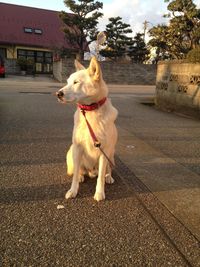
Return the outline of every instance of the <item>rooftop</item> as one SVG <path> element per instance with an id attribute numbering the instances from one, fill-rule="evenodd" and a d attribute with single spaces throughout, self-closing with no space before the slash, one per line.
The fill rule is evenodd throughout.
<path id="1" fill-rule="evenodd" d="M 63 25 L 62 21 L 59 17 L 59 12 L 50 10 L 36 8 L 16 5 L 0 3 L 0 9 L 1 13 L 0 18 L 0 44 L 8 44 L 32 46 L 49 48 L 50 49 L 54 47 L 63 47 L 71 49 L 73 48 L 71 44 L 66 39 L 64 34 L 61 29 Z M 25 32 L 25 28 L 32 29 L 32 32 Z"/>

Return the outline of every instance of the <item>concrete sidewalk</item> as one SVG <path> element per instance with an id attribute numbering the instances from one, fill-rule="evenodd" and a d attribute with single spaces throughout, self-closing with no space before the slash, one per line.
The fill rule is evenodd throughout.
<path id="1" fill-rule="evenodd" d="M 73 117 L 74 107 L 59 105 L 51 94 L 62 86 L 50 80 L 24 83 L 8 81 L 0 83 L 0 108 L 1 112 L 0 135 L 1 166 L 0 179 L 0 229 L 1 235 L 0 250 L 2 266 L 129 266 L 200 266 L 199 241 L 199 224 L 200 210 L 199 190 L 200 186 L 199 175 L 200 145 L 199 141 L 200 131 L 199 121 L 160 111 L 146 104 L 152 100 L 154 93 L 154 87 L 128 86 L 110 86 L 110 94 L 113 104 L 119 109 L 119 117 L 117 123 L 119 131 L 119 139 L 116 158 L 117 167 L 114 171 L 115 184 L 106 187 L 107 201 L 99 203 L 94 202 L 92 197 L 94 192 L 95 180 L 87 180 L 81 187 L 79 195 L 74 201 L 64 201 L 64 195 L 70 184 L 70 180 L 65 177 L 65 152 L 70 143 L 73 124 Z M 63 205 L 64 209 L 58 209 L 58 205 Z"/>
<path id="2" fill-rule="evenodd" d="M 119 107 L 121 111 L 119 119 L 120 141 L 118 145 L 117 153 L 135 174 L 181 222 L 200 240 L 200 171 L 200 126 L 199 121 L 191 118 L 187 118 L 171 113 L 167 113 L 157 110 L 151 106 L 141 104 L 146 102 L 144 97 L 140 98 L 136 96 L 134 105 L 125 105 L 130 96 L 122 96 Z"/>
<path id="3" fill-rule="evenodd" d="M 53 75 L 48 74 L 44 74 L 40 75 L 41 74 L 31 75 L 19 75 L 7 74 L 5 78 L 6 79 L 1 79 L 0 81 L 3 81 L 3 83 L 12 83 L 29 82 L 34 83 L 32 82 L 37 82 L 48 83 L 57 82 L 54 78 L 53 80 Z"/>

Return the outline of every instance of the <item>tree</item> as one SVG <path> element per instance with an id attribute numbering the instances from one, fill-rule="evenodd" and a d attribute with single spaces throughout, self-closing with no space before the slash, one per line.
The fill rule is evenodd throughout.
<path id="1" fill-rule="evenodd" d="M 163 16 L 169 18 L 169 26 L 163 25 L 159 25 L 150 29 L 149 33 L 152 38 L 149 43 L 150 45 L 158 47 L 159 52 L 165 53 L 163 55 L 168 55 L 176 59 L 185 58 L 188 52 L 199 45 L 200 35 L 200 9 L 197 9 L 196 5 L 194 4 L 192 0 L 175 0 L 171 1 L 169 0 L 165 0 L 165 2 L 169 2 L 167 9 L 168 9 L 169 13 Z"/>
<path id="2" fill-rule="evenodd" d="M 188 53 L 187 55 L 187 59 L 189 62 L 196 63 L 200 63 L 200 46 L 196 48 L 195 48 Z"/>
<path id="3" fill-rule="evenodd" d="M 111 58 L 116 60 L 116 59 L 125 55 L 128 47 L 131 44 L 132 38 L 127 36 L 127 34 L 132 33 L 132 29 L 131 29 L 129 24 L 122 22 L 122 18 L 118 16 L 119 17 L 115 17 L 109 18 L 109 22 L 106 26 L 106 36 L 107 34 L 106 48 L 100 51 L 100 54 L 105 57 Z"/>
<path id="4" fill-rule="evenodd" d="M 173 58 L 172 53 L 172 48 L 170 44 L 171 42 L 171 40 L 167 39 L 168 31 L 168 27 L 165 25 L 160 25 L 160 24 L 150 29 L 150 31 L 149 32 L 151 37 L 154 37 L 149 41 L 148 45 L 151 47 L 157 48 L 156 49 L 156 56 L 154 60 L 156 64 L 158 60 L 161 60 Z M 169 52 L 170 50 L 170 54 Z"/>
<path id="5" fill-rule="evenodd" d="M 142 63 L 146 60 L 150 58 L 149 57 L 150 52 L 147 47 L 145 42 L 144 41 L 144 34 L 140 33 L 136 33 L 136 35 L 133 40 L 132 44 L 129 48 L 129 52 L 128 54 L 134 62 L 138 63 Z"/>
<path id="6" fill-rule="evenodd" d="M 79 59 L 83 59 L 84 52 L 87 48 L 87 45 L 91 42 L 96 38 L 98 19 L 104 15 L 100 12 L 98 10 L 103 8 L 103 3 L 93 0 L 64 0 L 64 4 L 74 13 L 70 14 L 63 11 L 60 13 L 60 17 L 63 21 L 66 26 L 63 29 L 64 32 L 67 39 L 78 51 L 78 55 Z M 86 43 L 87 36 L 89 39 Z"/>

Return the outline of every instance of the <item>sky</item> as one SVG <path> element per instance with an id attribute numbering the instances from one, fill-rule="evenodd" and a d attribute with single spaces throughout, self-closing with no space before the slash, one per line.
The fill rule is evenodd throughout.
<path id="1" fill-rule="evenodd" d="M 137 32 L 143 31 L 143 24 L 145 20 L 149 22 L 148 26 L 149 28 L 158 24 L 159 23 L 164 23 L 167 21 L 161 16 L 167 12 L 167 3 L 164 2 L 164 0 L 98 0 L 103 3 L 103 9 L 104 17 L 99 20 L 99 30 L 105 30 L 105 26 L 108 22 L 108 18 L 111 17 L 119 16 L 123 18 L 123 21 L 131 25 L 133 32 L 133 36 Z M 46 9 L 61 11 L 62 10 L 69 12 L 69 11 L 65 6 L 62 0 L 29 0 L 30 1 L 24 0 L 8 0 L 4 1 L 0 1 L 1 2 L 13 4 L 20 5 L 35 7 Z M 200 0 L 194 0 L 194 2 L 200 9 Z"/>

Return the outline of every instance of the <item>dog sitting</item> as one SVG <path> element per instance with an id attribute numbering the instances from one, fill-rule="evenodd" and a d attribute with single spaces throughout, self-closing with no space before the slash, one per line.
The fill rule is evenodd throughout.
<path id="1" fill-rule="evenodd" d="M 114 164 L 114 157 L 115 147 L 117 140 L 117 130 L 115 124 L 118 112 L 112 105 L 110 99 L 107 98 L 108 93 L 108 89 L 103 79 L 99 62 L 93 56 L 87 69 L 75 60 L 76 72 L 69 77 L 67 81 L 67 85 L 60 89 L 57 93 L 58 100 L 63 103 L 73 102 L 77 103 L 78 106 L 74 116 L 74 127 L 73 131 L 72 144 L 66 156 L 67 166 L 67 174 L 72 177 L 73 175 L 71 187 L 65 196 L 66 199 L 75 198 L 79 189 L 79 182 L 84 181 L 84 175 L 92 177 L 97 176 L 96 192 L 95 192 L 94 198 L 97 202 L 105 199 L 105 182 L 110 184 L 114 182 L 114 180 L 111 175 L 111 167 L 107 158 Z M 99 142 L 104 153 L 97 147 L 95 145 L 86 122 L 86 117 L 95 134 L 95 136 Z"/>

